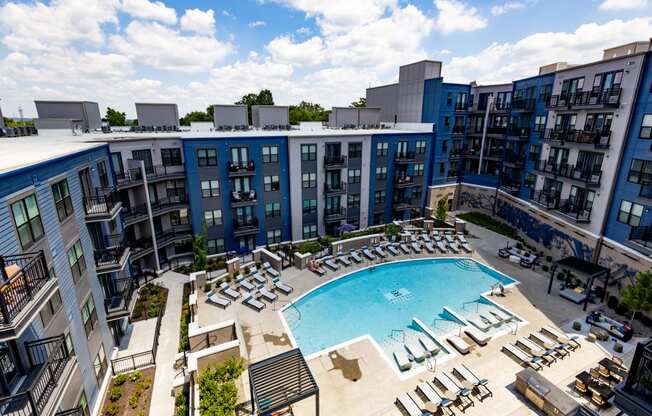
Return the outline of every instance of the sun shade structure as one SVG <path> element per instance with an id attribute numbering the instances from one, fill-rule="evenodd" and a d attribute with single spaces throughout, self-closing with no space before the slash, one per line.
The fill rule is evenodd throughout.
<path id="1" fill-rule="evenodd" d="M 252 414 L 256 415 L 265 414 L 280 410 L 311 396 L 315 395 L 315 414 L 319 416 L 319 389 L 311 372 L 300 350 L 297 348 L 249 365 L 249 378 L 252 402 Z"/>
<path id="2" fill-rule="evenodd" d="M 607 268 L 580 258 L 571 256 L 562 259 L 555 262 L 553 267 L 552 267 L 548 289 L 548 294 L 550 294 L 556 270 L 559 268 L 570 271 L 575 274 L 583 277 L 588 281 L 587 289 L 587 294 L 583 308 L 586 311 L 590 293 L 593 287 L 593 283 L 597 279 L 603 280 L 603 288 L 601 296 L 601 302 L 604 302 L 604 298 L 606 293 L 611 271 Z"/>

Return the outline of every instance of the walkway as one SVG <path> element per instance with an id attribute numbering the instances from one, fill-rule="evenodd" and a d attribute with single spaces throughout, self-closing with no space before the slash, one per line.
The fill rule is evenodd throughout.
<path id="1" fill-rule="evenodd" d="M 156 362 L 156 370 L 150 409 L 150 415 L 170 415 L 174 413 L 174 398 L 171 393 L 172 385 L 176 372 L 173 368 L 174 359 L 178 350 L 179 338 L 179 322 L 180 318 L 184 283 L 188 282 L 188 276 L 169 271 L 163 274 L 159 279 L 154 280 L 169 290 L 165 314 L 162 319 Z"/>

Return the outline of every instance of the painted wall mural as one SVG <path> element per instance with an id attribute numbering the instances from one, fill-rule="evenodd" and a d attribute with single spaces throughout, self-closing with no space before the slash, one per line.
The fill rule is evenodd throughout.
<path id="1" fill-rule="evenodd" d="M 495 193 L 491 192 L 474 191 L 464 190 L 460 193 L 459 201 L 458 202 L 459 208 L 473 209 L 478 210 L 483 210 L 491 212 L 493 211 L 493 209 L 495 198 Z"/>

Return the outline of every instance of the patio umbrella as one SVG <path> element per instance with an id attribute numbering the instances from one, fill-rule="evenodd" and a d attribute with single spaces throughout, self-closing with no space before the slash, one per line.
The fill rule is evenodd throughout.
<path id="1" fill-rule="evenodd" d="M 346 224 L 343 224 L 337 228 L 338 233 L 350 232 L 356 229 L 357 228 L 353 225 L 345 223 Z"/>

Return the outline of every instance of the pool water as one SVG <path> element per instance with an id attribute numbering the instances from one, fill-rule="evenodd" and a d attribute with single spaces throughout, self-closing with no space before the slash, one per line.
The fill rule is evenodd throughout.
<path id="1" fill-rule="evenodd" d="M 382 264 L 353 273 L 325 284 L 310 292 L 283 310 L 283 316 L 304 356 L 312 354 L 369 333 L 390 357 L 391 351 L 397 344 L 403 346 L 397 334 L 421 332 L 420 328 L 413 321 L 414 316 L 424 323 L 438 336 L 456 329 L 460 323 L 443 309 L 445 306 L 453 310 L 463 310 L 466 304 L 479 301 L 479 295 L 489 290 L 498 283 L 505 285 L 512 284 L 514 280 L 470 259 L 422 259 Z"/>

